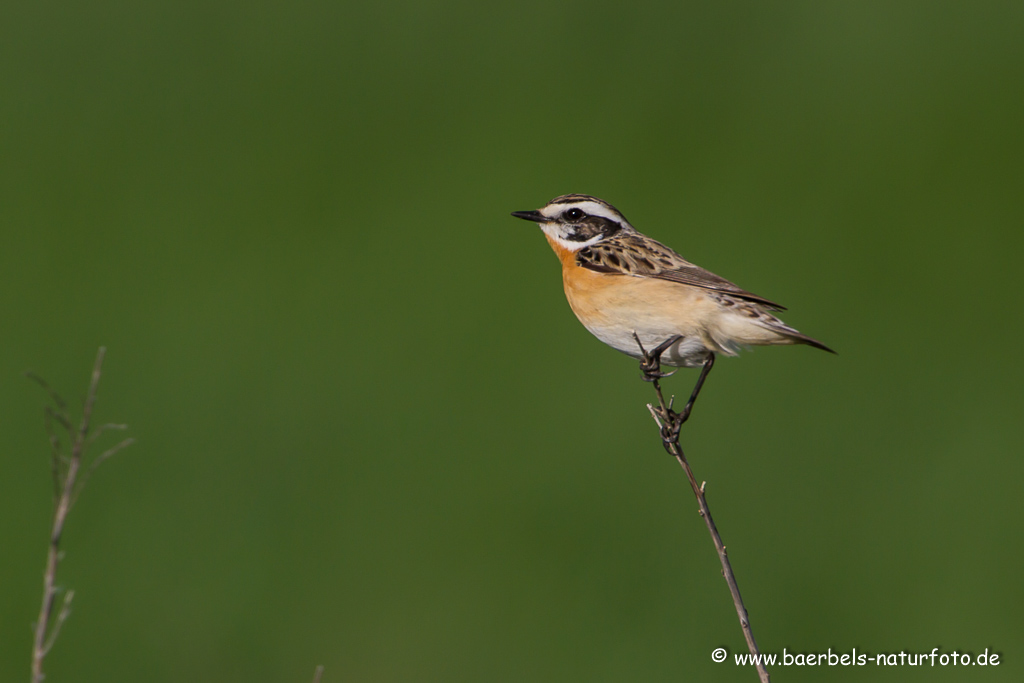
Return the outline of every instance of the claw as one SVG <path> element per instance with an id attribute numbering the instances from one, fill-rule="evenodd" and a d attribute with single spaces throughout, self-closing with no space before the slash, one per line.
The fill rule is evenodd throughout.
<path id="1" fill-rule="evenodd" d="M 655 408 L 649 406 L 659 426 L 663 445 L 668 453 L 674 455 L 682 425 L 689 419 L 696 399 L 715 361 L 715 354 L 709 354 L 704 363 L 701 373 L 689 399 L 681 411 L 677 412 L 673 409 L 674 403 L 674 396 L 665 404 L 658 380 L 668 374 L 660 372 L 660 355 L 681 337 L 675 337 L 664 342 L 650 352 L 645 351 L 636 333 L 633 334 L 643 355 L 640 364 L 646 381 L 653 382 L 659 399 L 659 406 Z"/>
<path id="2" fill-rule="evenodd" d="M 660 372 L 660 365 L 657 361 L 650 363 L 646 361 L 641 361 L 641 368 L 644 380 L 650 382 L 675 374 L 675 371 L 669 372 Z"/>
<path id="3" fill-rule="evenodd" d="M 675 335 L 667 339 L 649 352 L 645 349 L 636 332 L 633 335 L 642 354 L 640 365 L 644 381 L 653 382 L 665 377 L 671 376 L 675 371 L 665 373 L 661 372 L 661 356 L 666 350 L 683 338 L 681 335 Z"/>

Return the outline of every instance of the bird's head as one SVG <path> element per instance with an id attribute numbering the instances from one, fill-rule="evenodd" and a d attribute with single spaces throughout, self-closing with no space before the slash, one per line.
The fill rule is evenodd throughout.
<path id="1" fill-rule="evenodd" d="M 570 194 L 555 198 L 539 210 L 512 212 L 513 216 L 538 223 L 541 228 L 553 243 L 570 252 L 574 252 L 622 232 L 636 232 L 623 215 L 610 204 L 600 199 L 588 195 Z"/>

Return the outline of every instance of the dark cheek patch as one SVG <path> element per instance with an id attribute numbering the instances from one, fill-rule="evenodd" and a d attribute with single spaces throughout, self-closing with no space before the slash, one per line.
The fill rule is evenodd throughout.
<path id="1" fill-rule="evenodd" d="M 588 240 L 594 235 L 588 231 L 587 226 L 582 225 L 578 225 L 570 232 L 564 238 L 571 241 L 583 242 Z"/>
<path id="2" fill-rule="evenodd" d="M 566 239 L 573 241 L 586 241 L 600 235 L 604 237 L 608 237 L 620 231 L 621 227 L 618 223 L 602 217 L 590 216 L 574 226 L 573 232 L 567 235 Z"/>
<path id="3" fill-rule="evenodd" d="M 595 233 L 600 232 L 605 237 L 609 237 L 615 234 L 621 230 L 621 225 L 614 221 L 604 218 L 594 217 L 595 225 Z"/>

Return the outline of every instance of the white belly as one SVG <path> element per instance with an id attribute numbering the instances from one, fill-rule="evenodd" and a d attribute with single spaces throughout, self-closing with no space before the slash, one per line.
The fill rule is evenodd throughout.
<path id="1" fill-rule="evenodd" d="M 609 325 L 611 326 L 589 325 L 584 321 L 584 326 L 599 340 L 621 352 L 639 359 L 642 353 L 633 334 L 635 330 L 645 350 L 650 351 L 671 337 L 683 334 L 680 330 L 674 331 L 661 327 L 635 329 L 629 326 Z M 682 338 L 663 353 L 661 359 L 662 364 L 677 367 L 697 367 L 702 366 L 711 350 L 722 351 L 721 349 L 710 349 L 694 330 L 689 330 L 691 334 Z"/>

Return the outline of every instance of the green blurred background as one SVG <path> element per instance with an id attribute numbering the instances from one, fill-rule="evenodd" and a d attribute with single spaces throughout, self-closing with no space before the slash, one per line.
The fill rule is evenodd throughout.
<path id="1" fill-rule="evenodd" d="M 48 662 L 49 681 L 307 681 L 320 663 L 331 681 L 752 681 L 755 672 L 710 661 L 713 647 L 746 650 L 713 549 L 681 470 L 662 450 L 644 404 L 653 397 L 633 362 L 594 340 L 565 305 L 557 263 L 536 227 L 508 216 L 566 192 L 589 192 L 617 204 L 636 226 L 706 267 L 790 308 L 786 321 L 838 349 L 837 358 L 808 348 L 763 349 L 717 365 L 683 440 L 727 544 L 763 651 L 998 651 L 1003 664 L 985 669 L 774 668 L 775 681 L 1021 681 L 1023 583 L 1021 285 L 1024 209 L 1024 6 L 1020 2 L 518 3 L 513 7 L 469 2 L 83 2 L 6 4 L 0 13 L 0 311 L 0 681 L 26 680 L 51 508 L 42 392 L 19 374 L 31 367 L 78 404 L 98 345 L 110 348 L 96 419 L 127 422 L 139 442 L 93 476 L 68 525 L 60 581 L 76 590 L 75 610 Z M 684 370 L 667 387 L 686 394 L 696 373 Z"/>

